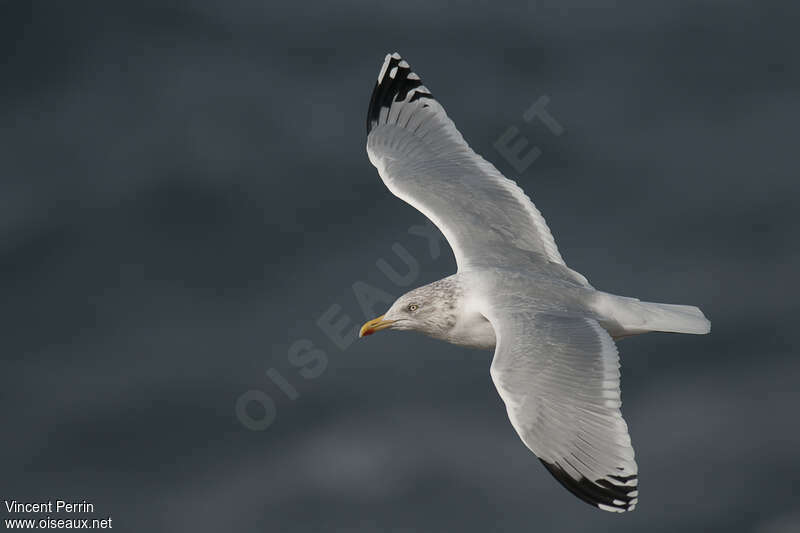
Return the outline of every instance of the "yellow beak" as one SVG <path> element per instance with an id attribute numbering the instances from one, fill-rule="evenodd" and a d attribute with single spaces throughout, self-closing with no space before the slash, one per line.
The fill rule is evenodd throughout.
<path id="1" fill-rule="evenodd" d="M 383 320 L 385 315 L 382 315 L 365 323 L 361 328 L 359 333 L 359 337 L 363 337 L 374 333 L 381 330 L 389 328 L 395 322 L 392 320 Z"/>

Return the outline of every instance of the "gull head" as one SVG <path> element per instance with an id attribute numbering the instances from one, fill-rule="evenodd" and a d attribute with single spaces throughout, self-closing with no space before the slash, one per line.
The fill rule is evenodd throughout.
<path id="1" fill-rule="evenodd" d="M 384 314 L 365 323 L 359 333 L 359 337 L 363 337 L 385 329 L 418 331 L 436 338 L 444 338 L 456 323 L 459 293 L 457 286 L 446 278 L 433 283 L 413 290 L 399 297 Z"/>

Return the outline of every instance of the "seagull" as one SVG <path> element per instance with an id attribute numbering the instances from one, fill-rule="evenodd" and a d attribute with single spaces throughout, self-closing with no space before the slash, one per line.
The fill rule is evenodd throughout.
<path id="1" fill-rule="evenodd" d="M 619 358 L 614 340 L 651 331 L 702 334 L 710 332 L 710 324 L 698 307 L 646 302 L 596 290 L 583 275 L 567 266 L 542 215 L 523 190 L 470 148 L 444 109 L 400 55 L 394 52 L 385 58 L 372 93 L 366 121 L 368 156 L 389 191 L 421 212 L 443 233 L 455 256 L 457 273 L 401 295 L 383 315 L 365 323 L 359 333 L 360 338 L 382 330 L 413 330 L 456 345 L 495 351 L 489 372 L 518 436 L 556 479 L 581 500 L 608 512 L 632 511 L 638 500 L 638 470 L 626 423 L 621 414 Z"/>

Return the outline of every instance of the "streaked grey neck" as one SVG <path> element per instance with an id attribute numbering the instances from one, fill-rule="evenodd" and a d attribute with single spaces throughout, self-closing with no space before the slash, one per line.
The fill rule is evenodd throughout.
<path id="1" fill-rule="evenodd" d="M 495 343 L 495 336 L 493 328 L 486 318 L 479 313 L 468 309 L 467 303 L 464 297 L 465 293 L 464 280 L 458 273 L 448 277 L 432 283 L 425 287 L 437 304 L 437 311 L 434 319 L 422 332 L 430 336 L 450 343 L 472 348 L 485 349 L 494 349 Z"/>

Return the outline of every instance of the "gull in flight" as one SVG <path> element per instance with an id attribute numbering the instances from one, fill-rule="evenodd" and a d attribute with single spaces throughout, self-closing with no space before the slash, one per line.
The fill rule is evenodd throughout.
<path id="1" fill-rule="evenodd" d="M 619 359 L 615 339 L 652 331 L 703 334 L 710 332 L 710 323 L 697 307 L 647 302 L 595 290 L 585 277 L 566 265 L 540 212 L 521 189 L 470 148 L 445 111 L 397 52 L 386 56 L 372 94 L 367 117 L 367 154 L 389 191 L 422 212 L 443 233 L 455 254 L 457 273 L 401 295 L 384 314 L 362 325 L 360 337 L 385 329 L 412 330 L 458 345 L 495 351 L 489 372 L 516 432 L 527 447 L 542 461 L 549 472 L 577 497 L 605 511 L 621 512 L 633 510 L 638 498 L 637 467 L 626 423 L 621 414 Z"/>

